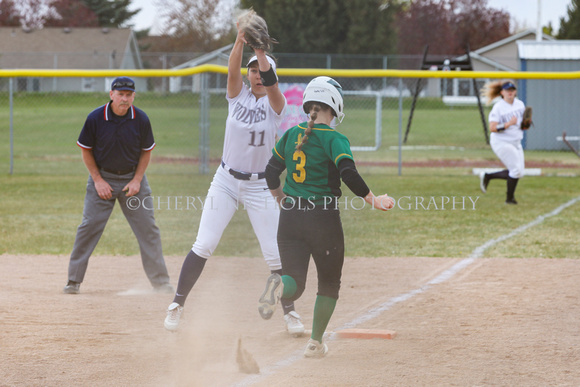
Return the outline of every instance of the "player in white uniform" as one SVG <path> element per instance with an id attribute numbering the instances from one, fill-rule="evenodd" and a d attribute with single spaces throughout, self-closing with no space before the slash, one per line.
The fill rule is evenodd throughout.
<path id="1" fill-rule="evenodd" d="M 500 95 L 502 97 L 493 107 L 489 115 L 490 139 L 491 148 L 507 169 L 492 174 L 480 173 L 480 188 L 485 193 L 490 180 L 495 179 L 507 179 L 507 187 L 506 204 L 517 204 L 514 195 L 517 184 L 524 173 L 524 154 L 521 142 L 523 135 L 521 127 L 525 106 L 523 102 L 516 97 L 517 91 L 515 84 L 512 80 L 498 80 L 485 85 L 483 93 L 489 103 Z"/>
<path id="2" fill-rule="evenodd" d="M 265 179 L 264 171 L 276 141 L 276 135 L 286 109 L 286 99 L 278 87 L 275 61 L 262 50 L 254 50 L 255 54 L 247 63 L 247 77 L 251 87 L 244 84 L 241 72 L 243 49 L 246 42 L 242 31 L 238 30 L 238 34 L 229 58 L 227 87 L 228 115 L 226 122 L 222 161 L 215 174 L 207 195 L 195 243 L 186 257 L 182 267 L 174 300 L 169 307 L 164 325 L 167 330 L 176 330 L 187 297 L 202 272 L 207 259 L 211 257 L 225 229 L 238 209 L 246 211 L 259 242 L 264 257 L 272 273 L 281 273 L 280 257 L 277 244 L 277 233 L 279 217 L 279 210 L 269 191 Z M 288 332 L 295 336 L 303 335 L 304 328 L 299 316 L 294 310 L 294 302 L 289 302 L 284 305 L 284 318 Z"/>

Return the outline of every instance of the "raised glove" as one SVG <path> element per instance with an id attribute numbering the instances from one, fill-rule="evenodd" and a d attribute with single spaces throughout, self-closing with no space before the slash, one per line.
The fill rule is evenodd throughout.
<path id="1" fill-rule="evenodd" d="M 271 51 L 273 44 L 278 43 L 275 39 L 269 36 L 267 24 L 265 20 L 254 11 L 250 9 L 238 18 L 238 25 L 240 30 L 244 32 L 244 37 L 248 45 L 252 48 L 267 51 Z"/>
<path id="2" fill-rule="evenodd" d="M 521 124 L 521 128 L 522 130 L 526 130 L 530 128 L 533 124 L 532 117 L 532 108 L 530 107 L 526 107 L 524 112 L 523 117 Z"/>

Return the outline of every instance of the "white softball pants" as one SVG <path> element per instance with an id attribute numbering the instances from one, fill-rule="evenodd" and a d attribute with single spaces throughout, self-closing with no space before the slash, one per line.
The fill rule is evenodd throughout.
<path id="1" fill-rule="evenodd" d="M 493 151 L 508 170 L 510 178 L 518 179 L 523 177 L 525 165 L 523 148 L 520 140 L 512 141 L 497 140 L 494 135 L 490 140 L 490 144 Z"/>
<path id="2" fill-rule="evenodd" d="M 236 212 L 246 210 L 255 234 L 258 239 L 264 257 L 271 270 L 277 270 L 281 269 L 280 257 L 277 244 L 277 234 L 279 218 L 279 209 L 267 186 L 265 179 L 252 181 L 236 179 L 220 166 L 217 170 L 210 186 L 203 210 L 196 240 L 192 248 L 193 252 L 202 257 L 207 259 L 213 254 L 227 226 Z"/>

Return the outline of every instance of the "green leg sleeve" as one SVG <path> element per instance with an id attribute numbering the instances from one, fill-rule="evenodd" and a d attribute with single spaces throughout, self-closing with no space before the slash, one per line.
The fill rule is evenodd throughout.
<path id="1" fill-rule="evenodd" d="M 320 342 L 322 342 L 323 336 L 336 305 L 337 299 L 319 295 L 316 299 L 314 310 L 313 321 L 313 325 L 312 329 L 311 338 Z"/>
<path id="2" fill-rule="evenodd" d="M 292 277 L 285 275 L 284 274 L 281 278 L 284 285 L 283 292 L 281 297 L 284 298 L 289 298 L 293 296 L 296 292 L 297 286 L 295 281 Z"/>

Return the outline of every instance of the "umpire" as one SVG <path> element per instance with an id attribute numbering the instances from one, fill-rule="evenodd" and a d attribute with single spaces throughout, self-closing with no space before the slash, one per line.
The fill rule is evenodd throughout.
<path id="1" fill-rule="evenodd" d="M 109 102 L 91 112 L 88 116 L 76 144 L 81 147 L 83 161 L 89 173 L 84 206 L 82 223 L 78 227 L 68 269 L 68 282 L 64 289 L 65 294 L 77 294 L 86 272 L 89 259 L 103 232 L 117 200 L 139 243 L 143 267 L 152 285 L 157 291 L 173 293 L 163 255 L 159 230 L 155 222 L 153 210 L 134 205 L 134 203 L 143 203 L 145 198 L 151 196 L 151 190 L 145 175 L 155 143 L 149 118 L 143 111 L 133 106 L 135 95 L 135 83 L 131 78 L 119 77 L 112 82 Z M 140 200 L 131 199 L 133 196 Z"/>

